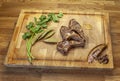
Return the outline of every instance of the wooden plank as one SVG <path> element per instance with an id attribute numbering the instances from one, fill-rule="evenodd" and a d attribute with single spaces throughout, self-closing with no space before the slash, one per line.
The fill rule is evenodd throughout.
<path id="1" fill-rule="evenodd" d="M 0 17 L 0 28 L 3 28 L 14 29 L 17 19 L 17 17 Z"/>
<path id="2" fill-rule="evenodd" d="M 99 76 L 93 74 L 93 75 L 89 75 L 89 74 L 68 74 L 68 73 L 61 73 L 61 74 L 60 73 L 58 74 L 58 73 L 44 73 L 44 74 L 42 74 L 41 81 L 104 81 L 104 78 L 103 75 L 99 75 Z M 85 77 L 85 76 L 87 76 Z M 86 78 L 86 77 L 88 77 Z"/>
<path id="3" fill-rule="evenodd" d="M 120 80 L 120 76 L 105 76 L 105 81 L 119 81 Z"/>
<path id="4" fill-rule="evenodd" d="M 36 4 L 37 5 L 37 9 L 48 9 L 52 10 L 53 8 L 57 10 L 60 8 L 63 9 L 67 8 L 65 9 L 80 10 L 78 11 L 84 10 L 88 10 L 88 6 L 89 7 L 92 9 L 90 10 L 101 11 L 105 11 L 110 12 L 110 23 L 112 42 L 113 48 L 114 64 L 115 68 L 114 69 L 111 73 L 101 73 L 97 71 L 91 70 L 90 71 L 84 70 L 85 73 L 81 72 L 81 70 L 76 71 L 70 69 L 71 73 L 67 74 L 64 74 L 67 72 L 62 70 L 56 72 L 56 70 L 54 71 L 55 73 L 45 73 L 44 75 L 44 72 L 40 73 L 40 69 L 37 70 L 33 68 L 12 68 L 8 67 L 8 68 L 3 65 L 3 62 L 5 58 L 7 50 L 8 50 L 8 44 L 11 39 L 11 37 L 13 33 L 10 31 L 12 33 L 9 33 L 9 31 L 3 34 L 0 33 L 0 40 L 2 40 L 0 45 L 0 81 L 37 81 L 54 81 L 54 80 L 58 81 L 58 79 L 62 81 L 64 80 L 68 81 L 72 81 L 69 79 L 74 78 L 79 80 L 77 81 L 86 81 L 89 79 L 93 81 L 119 81 L 120 71 L 120 62 L 119 64 L 120 58 L 120 49 L 119 51 L 120 45 L 120 22 L 119 24 L 120 18 L 120 9 L 116 8 L 119 4 L 120 6 L 120 0 L 83 0 L 24 0 L 23 5 L 18 5 L 20 4 L 20 0 L 0 0 L 0 8 L 2 7 L 2 9 L 0 9 L 0 15 L 2 18 L 2 16 L 6 17 L 5 20 L 0 20 L 0 28 L 6 28 L 6 30 L 11 28 L 11 29 L 15 28 L 13 26 L 14 20 L 14 16 L 18 17 L 20 10 L 24 8 L 36 8 Z M 54 5 L 55 7 L 55 8 L 50 6 L 52 2 L 53 3 L 57 5 L 58 5 L 58 3 L 66 5 L 66 4 L 70 4 L 70 6 L 66 7 L 62 5 L 60 6 L 59 4 L 59 7 Z M 100 5 L 107 6 L 107 8 L 105 8 L 110 10 L 105 10 L 102 6 L 102 8 L 97 8 L 101 6 L 97 6 L 95 5 Z M 94 1 L 98 4 L 94 5 L 93 10 L 91 7 L 92 6 L 86 3 L 89 3 L 93 4 Z M 48 70 L 44 69 L 44 71 L 53 72 L 53 71 Z M 83 4 L 87 6 L 87 7 L 83 6 L 83 5 L 80 7 L 77 7 Z M 14 4 L 12 3 L 8 3 L 8 1 L 11 2 L 15 2 Z M 73 6 L 72 4 L 80 4 L 76 6 L 75 5 Z M 8 16 L 12 18 L 10 20 L 9 17 L 7 21 L 7 18 Z M 29 2 L 34 5 L 32 5 L 32 6 L 27 2 Z M 43 74 L 42 76 L 42 80 L 41 79 L 41 74 Z M 5 6 L 3 6 L 3 1 L 4 3 Z M 5 4 L 9 4 L 10 5 L 5 5 Z M 102 10 L 97 10 L 97 9 L 101 9 Z M 42 3 L 43 5 L 39 4 Z M 13 7 L 11 6 L 16 5 Z M 44 4 L 48 3 L 47 4 L 47 5 Z M 76 74 L 77 71 L 78 74 Z M 75 75 L 77 75 L 78 76 L 74 76 Z M 61 75 L 63 74 L 64 76 Z M 81 76 L 84 75 L 83 77 Z M 115 6 L 114 4 L 115 2 Z M 113 9 L 112 7 L 113 5 Z M 74 74 L 73 73 L 72 72 L 74 72 Z M 57 76 L 57 80 L 56 78 Z M 95 76 L 95 80 L 94 78 Z M 83 2 L 85 3 L 82 3 Z M 27 5 L 29 6 L 26 6 Z M 79 71 L 79 74 L 78 72 Z M 96 79 L 97 78 L 99 79 Z"/>
<path id="5" fill-rule="evenodd" d="M 60 23 L 56 24 L 52 24 L 55 25 L 50 27 L 55 27 L 56 31 L 58 31 L 60 27 L 57 26 L 59 25 L 63 25 L 67 26 L 68 24 L 68 21 L 73 17 L 83 25 L 85 22 L 90 23 L 92 23 L 93 26 L 92 30 L 87 30 L 83 28 L 84 31 L 87 37 L 88 35 L 89 39 L 89 42 L 85 50 L 80 48 L 70 52 L 68 56 L 67 57 L 63 56 L 58 52 L 55 52 L 53 51 L 56 51 L 56 47 L 54 44 L 52 49 L 50 49 L 50 45 L 40 42 L 37 43 L 37 45 L 34 45 L 35 49 L 33 47 L 32 52 L 33 54 L 36 58 L 37 59 L 33 61 L 33 67 L 44 67 L 48 66 L 53 67 L 62 67 L 87 68 L 113 68 L 113 64 L 112 49 L 109 31 L 110 31 L 108 27 L 109 22 L 108 15 L 107 13 L 97 12 L 89 12 L 71 11 L 63 11 L 64 15 L 63 20 L 61 19 Z M 33 20 L 34 16 L 39 17 L 40 14 L 45 13 L 54 12 L 52 13 L 57 13 L 60 11 L 40 10 L 22 10 L 17 23 L 12 40 L 10 45 L 9 48 L 5 63 L 5 65 L 12 66 L 31 66 L 27 60 L 26 51 L 25 47 L 26 49 L 25 41 L 22 41 L 21 34 L 22 32 L 23 34 L 26 29 L 25 30 L 25 26 L 29 21 Z M 102 43 L 106 43 L 108 44 L 108 48 L 106 52 L 108 55 L 109 53 L 109 63 L 105 65 L 100 64 L 96 62 L 92 64 L 88 64 L 87 61 L 87 57 L 90 50 L 90 49 L 99 44 L 101 44 Z M 56 36 L 60 36 L 59 31 L 56 35 Z M 25 18 L 27 14 L 29 14 L 28 18 Z M 63 21 L 66 21 L 67 23 L 63 23 Z M 37 53 L 34 51 L 36 51 L 40 51 Z M 53 56 L 53 52 L 56 54 L 54 55 Z M 39 47 L 42 45 L 44 47 Z M 50 50 L 54 50 L 52 51 L 50 53 Z M 77 53 L 80 52 L 81 52 L 81 54 Z M 45 51 L 43 54 L 43 50 Z M 83 20 L 80 19 L 83 18 Z M 62 38 L 58 39 L 61 40 L 61 39 Z M 40 48 L 41 49 L 41 53 L 40 50 Z M 95 34 L 98 33 L 100 34 Z M 96 39 L 95 41 L 93 40 Z M 21 43 L 20 41 L 21 39 Z M 49 51 L 49 55 L 48 53 Z M 39 53 L 41 54 L 38 54 Z"/>
<path id="6" fill-rule="evenodd" d="M 29 73 L 21 72 L 23 73 L 15 72 L 11 72 L 5 73 L 7 72 L 1 72 L 0 75 L 0 80 L 4 81 L 8 81 L 8 79 L 11 81 L 22 81 L 20 80 L 25 81 L 32 81 L 36 80 L 37 81 L 41 81 L 40 78 L 41 80 L 41 75 L 38 73 L 33 72 Z M 25 76 L 26 75 L 28 76 Z"/>

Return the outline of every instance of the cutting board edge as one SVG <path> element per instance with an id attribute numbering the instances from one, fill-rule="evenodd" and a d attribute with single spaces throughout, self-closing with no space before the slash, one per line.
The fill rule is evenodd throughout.
<path id="1" fill-rule="evenodd" d="M 14 31 L 14 34 L 13 33 L 12 40 L 11 40 L 12 42 L 10 44 L 9 48 L 7 53 L 7 55 L 5 59 L 5 62 L 4 62 L 5 65 L 9 67 L 9 66 L 11 66 L 12 64 L 11 65 L 9 64 L 9 58 L 10 58 L 10 55 L 12 55 L 12 54 L 10 54 L 10 51 L 9 50 L 12 49 L 10 47 L 12 47 L 13 41 L 12 40 L 15 39 L 14 37 L 16 33 L 15 32 L 19 29 L 16 28 L 19 26 L 20 23 L 19 23 L 19 21 L 18 21 L 17 25 L 16 24 L 15 31 Z M 24 15 L 24 12 L 28 11 L 29 12 L 29 10 L 22 10 L 20 15 L 20 14 L 18 19 L 20 18 L 22 19 L 21 16 L 23 16 Z M 114 65 L 111 65 L 111 67 L 110 68 L 114 68 Z M 100 14 L 100 12 L 95 14 Z M 106 14 L 106 12 L 101 14 Z M 94 13 L 92 12 L 89 14 Z M 39 9 L 38 11 L 40 11 Z M 76 13 L 75 11 L 74 13 Z M 53 67 L 55 67 L 54 65 Z M 79 12 L 82 13 L 82 12 Z M 110 36 L 109 37 L 110 38 Z M 111 40 L 110 41 L 111 42 Z M 31 11 L 31 10 L 30 11 Z M 87 13 L 88 14 L 88 13 Z M 21 14 L 22 14 L 22 15 Z M 109 21 L 108 21 L 109 22 Z M 109 24 L 108 24 L 109 25 Z M 16 38 L 17 38 L 17 37 Z M 111 47 L 112 48 L 112 47 Z M 11 59 L 12 60 L 12 59 Z M 112 63 L 113 64 L 113 63 Z M 41 67 L 42 67 L 42 66 Z"/>

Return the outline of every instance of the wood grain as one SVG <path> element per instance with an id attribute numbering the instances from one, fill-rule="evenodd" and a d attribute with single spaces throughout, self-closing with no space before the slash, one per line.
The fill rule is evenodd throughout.
<path id="1" fill-rule="evenodd" d="M 71 50 L 67 56 L 63 56 L 61 53 L 56 50 L 56 45 L 47 44 L 43 42 L 38 42 L 32 47 L 31 52 L 32 54 L 35 58 L 32 63 L 33 63 L 32 65 L 28 63 L 27 62 L 27 57 L 26 52 L 27 54 L 26 47 L 26 40 L 25 42 L 22 38 L 23 33 L 26 32 L 26 26 L 29 22 L 34 21 L 34 17 L 39 18 L 39 17 L 42 13 L 46 13 L 44 15 L 48 14 L 49 13 L 59 13 L 59 11 L 55 10 L 54 11 L 46 10 L 38 10 L 32 9 L 34 10 L 22 10 L 18 19 L 16 26 L 8 51 L 5 62 L 5 65 L 10 66 L 16 67 L 19 66 L 23 67 L 23 66 L 27 65 L 34 67 L 54 67 L 52 68 L 61 66 L 59 67 L 63 68 L 61 67 L 71 68 L 69 67 L 78 68 L 113 68 L 113 59 L 112 52 L 111 39 L 109 31 L 110 30 L 109 25 L 109 17 L 108 13 L 100 12 L 89 12 L 71 11 L 66 11 L 68 10 L 62 11 L 64 15 L 63 18 L 60 19 L 59 23 L 49 23 L 48 28 L 53 29 L 54 29 L 56 33 L 53 37 L 54 38 L 59 40 L 59 41 L 63 40 L 61 39 L 60 30 L 61 26 L 68 26 L 69 21 L 72 19 L 74 19 L 80 23 L 80 25 L 81 25 L 86 37 L 86 46 L 83 48 L 77 48 L 73 50 Z M 104 52 L 108 54 L 109 59 L 109 63 L 107 64 L 101 64 L 97 62 L 92 62 L 94 63 L 90 64 L 87 62 L 88 55 L 92 48 L 100 44 L 107 44 L 108 49 Z M 86 29 L 86 26 L 83 25 L 87 24 L 91 25 L 92 28 L 90 29 Z M 52 49 L 51 47 L 52 45 Z"/>
<path id="2" fill-rule="evenodd" d="M 118 0 L 76 0 L 0 0 L 0 32 L 1 30 L 0 35 L 0 81 L 33 81 L 37 80 L 42 81 L 81 81 L 88 81 L 86 80 L 93 81 L 119 81 L 120 79 L 120 62 L 119 64 L 120 58 L 120 49 L 119 51 L 120 45 L 120 1 Z M 79 70 L 75 71 L 71 70 L 63 71 L 65 70 L 58 70 L 54 69 L 54 71 L 50 69 L 51 70 L 46 70 L 46 68 L 43 72 L 41 69 L 37 69 L 31 68 L 33 69 L 27 68 L 8 68 L 3 65 L 5 58 L 8 49 L 9 43 L 13 34 L 14 28 L 14 23 L 16 23 L 18 16 L 22 8 L 27 9 L 31 8 L 38 9 L 47 9 L 54 10 L 52 9 L 63 10 L 77 10 L 81 11 L 83 10 L 98 11 L 102 11 L 109 12 L 110 18 L 110 29 L 112 40 L 113 51 L 114 63 L 115 69 L 112 71 L 107 71 L 109 72 L 103 71 L 93 71 L 95 70 L 88 71 L 84 70 L 84 72 Z M 47 73 L 50 72 L 52 73 Z"/>

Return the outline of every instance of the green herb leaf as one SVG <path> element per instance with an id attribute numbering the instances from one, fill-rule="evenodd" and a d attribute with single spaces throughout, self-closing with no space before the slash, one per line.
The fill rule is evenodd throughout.
<path id="1" fill-rule="evenodd" d="M 26 27 L 28 30 L 33 27 L 34 27 L 34 23 L 32 22 L 30 22 Z"/>
<path id="2" fill-rule="evenodd" d="M 22 37 L 25 41 L 26 39 L 31 37 L 31 33 L 29 32 L 28 32 L 24 33 L 24 35 Z"/>
<path id="3" fill-rule="evenodd" d="M 59 18 L 54 14 L 52 14 L 52 18 L 54 22 L 59 22 Z"/>
<path id="4" fill-rule="evenodd" d="M 57 17 L 62 18 L 63 17 L 63 13 L 61 11 L 57 16 Z"/>
<path id="5" fill-rule="evenodd" d="M 41 27 L 34 27 L 29 30 L 34 33 L 38 33 L 38 32 L 40 28 Z"/>
<path id="6" fill-rule="evenodd" d="M 48 22 L 49 20 L 49 18 L 44 19 L 43 21 L 39 21 L 38 24 L 39 25 L 41 25 Z"/>
<path id="7" fill-rule="evenodd" d="M 44 30 L 45 29 L 40 29 L 37 34 L 43 32 Z"/>
<path id="8" fill-rule="evenodd" d="M 52 17 L 53 13 L 49 13 L 48 16 L 49 17 L 53 18 Z"/>
<path id="9" fill-rule="evenodd" d="M 39 19 L 42 21 L 47 18 L 46 17 L 45 15 L 41 15 L 41 17 Z"/>
<path id="10" fill-rule="evenodd" d="M 42 24 L 41 27 L 43 28 L 47 28 L 47 24 Z"/>

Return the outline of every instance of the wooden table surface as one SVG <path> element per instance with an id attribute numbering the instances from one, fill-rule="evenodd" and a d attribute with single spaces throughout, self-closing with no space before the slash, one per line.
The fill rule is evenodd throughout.
<path id="1" fill-rule="evenodd" d="M 39 0 L 41 1 L 35 0 L 0 0 L 0 81 L 120 81 L 120 0 L 101 0 L 97 1 L 93 0 L 51 0 Z M 9 68 L 5 66 L 4 65 L 3 63 L 5 59 L 10 41 L 13 34 L 14 28 L 16 26 L 14 26 L 17 20 L 21 9 L 45 9 L 49 10 L 53 9 L 62 10 L 60 9 L 78 10 L 82 11 L 85 10 L 96 11 L 100 11 L 109 12 L 110 14 L 110 23 L 112 43 L 113 47 L 114 65 L 114 69 L 110 71 L 108 70 L 93 70 L 95 69 L 87 70 L 84 69 L 80 70 L 73 70 L 67 69 L 69 70 L 51 69 L 48 68 L 46 69 L 25 68 Z"/>

